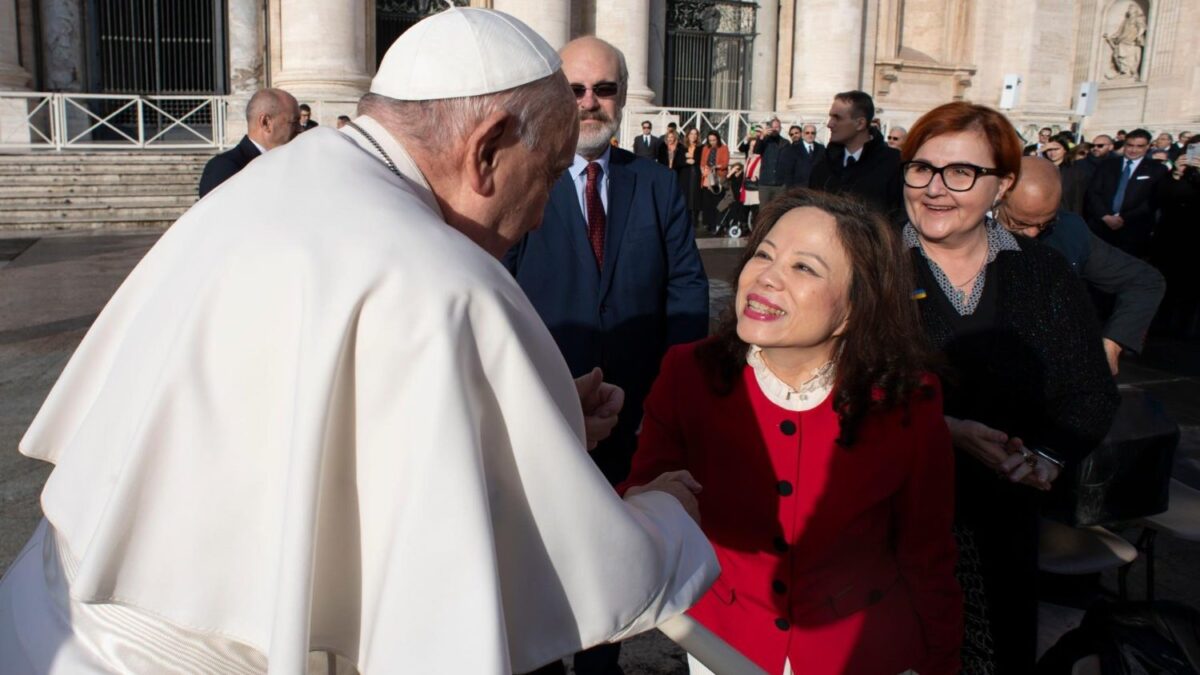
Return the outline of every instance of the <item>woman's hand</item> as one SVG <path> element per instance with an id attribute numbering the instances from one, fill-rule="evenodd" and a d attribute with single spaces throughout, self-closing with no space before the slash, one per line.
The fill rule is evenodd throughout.
<path id="1" fill-rule="evenodd" d="M 962 449 L 990 469 L 998 470 L 1002 462 L 1009 458 L 1010 451 L 1007 446 L 1009 438 L 1006 433 L 992 428 L 973 420 L 961 420 L 946 415 L 945 419 L 950 432 L 954 446 Z"/>
<path id="2" fill-rule="evenodd" d="M 1060 472 L 1058 466 L 1027 449 L 1019 439 L 1013 438 L 1017 451 L 1000 464 L 999 472 L 1013 482 L 1018 482 L 1043 491 L 1049 491 L 1054 480 L 1058 477 Z"/>
<path id="3" fill-rule="evenodd" d="M 686 469 L 662 473 L 651 482 L 644 485 L 629 488 L 625 493 L 624 498 L 651 491 L 659 491 L 668 493 L 678 500 L 690 517 L 699 525 L 700 521 L 698 502 L 696 496 L 703 488 Z"/>

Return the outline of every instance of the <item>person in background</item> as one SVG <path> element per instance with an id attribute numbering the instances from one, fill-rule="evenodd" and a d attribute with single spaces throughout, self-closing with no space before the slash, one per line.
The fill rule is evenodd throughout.
<path id="1" fill-rule="evenodd" d="M 351 120 L 350 116 L 344 115 L 338 115 L 336 122 L 336 128 L 341 129 L 347 125 Z"/>
<path id="2" fill-rule="evenodd" d="M 658 477 L 686 470 L 704 489 L 697 495 L 702 525 L 723 569 L 717 582 L 689 613 L 770 675 L 863 673 L 893 675 L 913 669 L 924 675 L 958 675 L 963 595 L 954 577 L 953 503 L 953 453 L 942 411 L 940 390 L 911 297 L 911 268 L 893 227 L 858 200 L 809 190 L 793 190 L 765 206 L 738 267 L 734 295 L 713 338 L 670 349 L 649 395 L 632 474 L 617 490 L 628 496 Z M 692 659 L 691 675 L 710 673 Z"/>
<path id="3" fill-rule="evenodd" d="M 652 133 L 653 128 L 652 123 L 648 120 L 644 120 L 641 124 L 641 134 L 634 138 L 633 147 L 633 151 L 636 156 L 655 161 L 659 153 L 659 149 L 662 144 L 662 140 L 657 136 Z"/>
<path id="4" fill-rule="evenodd" d="M 1167 291 L 1160 317 L 1160 327 L 1169 336 L 1191 340 L 1200 339 L 1200 285 L 1196 278 L 1196 252 L 1200 250 L 1200 228 L 1196 219 L 1200 211 L 1200 162 L 1189 158 L 1187 148 L 1195 149 L 1200 142 L 1200 137 L 1191 137 L 1175 162 L 1170 174 L 1158 183 L 1156 202 L 1160 208 L 1160 217 L 1152 243 L 1151 260 L 1162 271 L 1167 281 Z"/>
<path id="5" fill-rule="evenodd" d="M 702 224 L 700 218 L 702 181 L 701 176 L 701 157 L 703 150 L 700 133 L 697 128 L 692 127 L 686 130 L 683 155 L 684 159 L 683 166 L 679 168 L 679 187 L 683 194 L 692 225 L 697 228 Z"/>
<path id="6" fill-rule="evenodd" d="M 686 164 L 685 149 L 679 138 L 678 131 L 670 130 L 663 136 L 663 141 L 659 146 L 656 161 L 679 174 Z M 678 175 L 682 188 L 683 184 L 683 177 Z"/>
<path id="7" fill-rule="evenodd" d="M 802 127 L 792 127 L 800 132 L 792 144 L 785 148 L 780 159 L 780 172 L 783 183 L 788 187 L 807 187 L 814 166 L 823 159 L 826 150 L 823 144 L 816 142 L 816 127 L 812 124 L 806 124 Z"/>
<path id="8" fill-rule="evenodd" d="M 299 131 L 302 132 L 316 127 L 320 125 L 312 118 L 312 114 L 310 106 L 307 104 L 300 104 L 299 107 L 299 121 L 298 119 Z"/>
<path id="9" fill-rule="evenodd" d="M 1004 114 L 983 106 L 956 101 L 930 110 L 913 125 L 904 146 L 904 197 L 908 220 L 902 234 L 916 269 L 917 302 L 925 332 L 932 346 L 944 355 L 952 376 L 945 381 L 945 416 L 956 451 L 956 529 L 960 551 L 959 578 L 965 588 L 982 589 L 982 594 L 967 594 L 964 672 L 982 672 L 993 666 L 997 675 L 1027 675 L 1034 671 L 1038 620 L 1038 523 L 1041 498 L 1063 471 L 1083 457 L 1104 437 L 1120 401 L 1101 346 L 1101 335 L 1086 291 L 1061 255 L 1033 240 L 1015 237 L 991 217 L 1021 173 L 1021 139 Z"/>
<path id="10" fill-rule="evenodd" d="M 1135 129 L 1126 135 L 1122 157 L 1111 157 L 1096 170 L 1085 199 L 1085 215 L 1092 230 L 1106 241 L 1137 257 L 1145 257 L 1148 253 L 1156 219 L 1157 205 L 1155 199 L 1157 184 L 1171 172 L 1164 164 L 1146 158 L 1150 142 L 1150 133 L 1143 129 Z"/>
<path id="11" fill-rule="evenodd" d="M 1101 330 L 1103 348 L 1112 375 L 1118 374 L 1120 357 L 1123 351 L 1140 352 L 1165 290 L 1163 275 L 1149 264 L 1125 253 L 1096 237 L 1079 214 L 1063 209 L 1060 204 L 1062 188 L 1057 168 L 1045 159 L 1026 157 L 1022 160 L 1020 177 L 995 213 L 997 220 L 1009 231 L 1035 239 L 1059 252 L 1085 283 L 1101 293 L 1115 297 L 1114 308 Z"/>
<path id="12" fill-rule="evenodd" d="M 747 156 L 755 153 L 763 158 L 760 163 L 758 183 L 761 202 L 765 204 L 786 190 L 781 171 L 781 152 L 789 145 L 789 141 L 781 135 L 782 123 L 778 118 L 772 118 L 761 131 L 761 135 L 757 134 L 755 139 L 748 139 L 739 146 L 739 150 Z"/>
<path id="13" fill-rule="evenodd" d="M 1049 127 L 1043 127 L 1038 132 L 1038 139 L 1036 143 L 1025 146 L 1023 155 L 1028 156 L 1032 155 L 1037 156 L 1041 156 L 1045 144 L 1050 141 L 1054 131 Z"/>
<path id="14" fill-rule="evenodd" d="M 252 160 L 264 153 L 291 141 L 300 131 L 299 125 L 300 111 L 295 98 L 287 92 L 280 89 L 263 89 L 256 92 L 248 102 L 246 110 L 247 133 L 236 146 L 211 158 L 204 167 L 198 189 L 201 198 L 245 168 Z"/>
<path id="15" fill-rule="evenodd" d="M 875 110 L 873 99 L 861 90 L 838 93 L 831 104 L 827 126 L 830 131 L 830 141 L 823 160 L 814 164 L 808 186 L 818 190 L 857 195 L 892 220 L 899 220 L 901 212 L 900 152 L 888 146 L 879 132 L 869 125 Z"/>
<path id="16" fill-rule="evenodd" d="M 721 140 L 717 130 L 710 130 L 706 137 L 706 142 L 701 155 L 702 190 L 701 195 L 702 214 L 704 226 L 709 234 L 717 234 L 720 216 L 717 207 L 725 193 L 726 188 L 725 179 L 727 175 L 729 162 L 729 149 Z"/>
<path id="17" fill-rule="evenodd" d="M 1073 213 L 1082 214 L 1083 210 L 1083 204 L 1091 175 L 1087 170 L 1076 166 L 1071 154 L 1071 150 L 1060 138 L 1053 138 L 1042 146 L 1042 156 L 1056 167 L 1060 175 L 1062 208 Z"/>
<path id="18" fill-rule="evenodd" d="M 1094 137 L 1092 141 L 1091 155 L 1096 166 L 1105 159 L 1112 153 L 1114 146 L 1114 139 L 1106 134 L 1101 134 Z"/>
<path id="19" fill-rule="evenodd" d="M 889 146 L 899 151 L 901 148 L 907 136 L 907 130 L 903 127 L 896 126 L 889 128 L 886 141 Z"/>

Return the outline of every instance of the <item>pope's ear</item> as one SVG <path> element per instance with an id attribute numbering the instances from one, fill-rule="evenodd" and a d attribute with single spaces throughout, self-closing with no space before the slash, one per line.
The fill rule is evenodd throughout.
<path id="1" fill-rule="evenodd" d="M 498 167 L 501 151 L 512 142 L 508 137 L 515 130 L 515 118 L 507 111 L 499 110 L 488 115 L 477 125 L 466 141 L 466 178 L 473 191 L 482 196 L 491 196 L 495 190 L 495 174 Z"/>

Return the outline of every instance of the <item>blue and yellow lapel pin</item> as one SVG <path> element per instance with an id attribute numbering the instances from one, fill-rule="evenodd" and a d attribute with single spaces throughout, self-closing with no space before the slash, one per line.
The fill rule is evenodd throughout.
<path id="1" fill-rule="evenodd" d="M 927 298 L 927 292 L 922 288 L 917 288 L 911 293 L 910 298 L 914 300 L 921 300 Z"/>

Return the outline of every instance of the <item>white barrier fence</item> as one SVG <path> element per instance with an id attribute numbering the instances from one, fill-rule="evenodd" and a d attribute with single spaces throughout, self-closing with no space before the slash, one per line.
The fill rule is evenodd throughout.
<path id="1" fill-rule="evenodd" d="M 82 150 L 197 149 L 226 147 L 225 124 L 228 104 L 225 96 L 151 96 L 100 94 L 67 94 L 24 92 L 0 92 L 0 150 Z"/>

